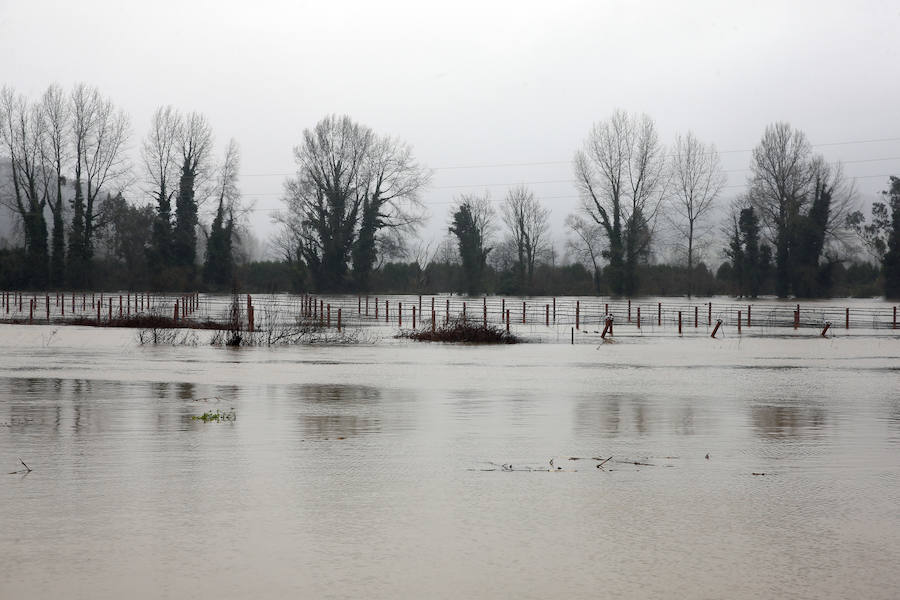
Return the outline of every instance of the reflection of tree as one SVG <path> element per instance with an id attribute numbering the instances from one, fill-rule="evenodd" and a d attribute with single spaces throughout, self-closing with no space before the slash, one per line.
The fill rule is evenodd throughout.
<path id="1" fill-rule="evenodd" d="M 751 419 L 756 433 L 763 437 L 787 438 L 792 437 L 801 437 L 822 429 L 825 425 L 826 415 L 823 409 L 816 407 L 782 406 L 762 405 L 764 406 L 754 406 L 751 411 Z"/>
<path id="2" fill-rule="evenodd" d="M 349 415 L 301 415 L 301 423 L 304 437 L 316 439 L 346 437 L 351 437 L 361 434 L 379 432 L 381 427 L 379 419 Z"/>
<path id="3" fill-rule="evenodd" d="M 362 403 L 369 403 L 381 400 L 381 391 L 377 388 L 368 386 L 335 384 L 307 384 L 299 386 L 298 394 L 303 400 L 315 403 L 328 403 L 352 405 Z"/>
<path id="4" fill-rule="evenodd" d="M 357 413 L 369 410 L 372 404 L 381 401 L 382 392 L 379 388 L 357 385 L 327 384 L 308 384 L 300 386 L 297 394 L 304 402 L 309 404 L 314 412 L 326 407 L 340 414 L 301 414 L 300 419 L 304 437 L 317 439 L 355 436 L 360 434 L 381 431 L 381 423 L 379 419 L 363 416 Z"/>

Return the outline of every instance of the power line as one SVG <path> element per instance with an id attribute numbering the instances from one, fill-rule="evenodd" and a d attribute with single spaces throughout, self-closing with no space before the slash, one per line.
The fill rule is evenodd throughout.
<path id="1" fill-rule="evenodd" d="M 558 161 L 511 162 L 501 163 L 475 163 L 467 165 L 456 165 L 432 167 L 434 171 L 488 168 L 502 168 L 528 166 L 571 164 L 572 160 Z M 900 140 L 900 136 L 890 138 L 878 138 L 859 140 L 832 142 L 810 145 L 814 148 L 873 143 L 895 142 Z M 242 174 L 241 177 L 281 177 L 294 175 L 294 172 L 275 172 L 273 173 L 254 173 Z M 747 149 L 717 150 L 717 154 L 747 153 L 752 152 L 753 148 Z M 895 157 L 880 159 L 868 159 L 861 161 L 844 161 L 845 163 L 884 160 L 895 160 Z M 669 157 L 674 155 L 665 155 Z"/>

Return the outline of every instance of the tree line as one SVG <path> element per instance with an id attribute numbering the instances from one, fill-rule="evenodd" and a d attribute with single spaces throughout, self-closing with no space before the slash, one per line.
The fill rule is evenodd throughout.
<path id="1" fill-rule="evenodd" d="M 0 273 L 4 287 L 86 289 L 111 286 L 160 290 L 196 289 L 200 286 L 226 287 L 232 283 L 233 246 L 237 237 L 235 214 L 240 212 L 240 196 L 237 182 L 240 158 L 236 142 L 230 141 L 220 162 L 215 161 L 211 126 L 201 113 L 181 113 L 169 105 L 157 109 L 140 149 L 140 165 L 131 165 L 127 151 L 131 135 L 130 117 L 97 89 L 80 83 L 68 92 L 53 84 L 37 99 L 30 99 L 5 86 L 0 91 L 0 202 L 12 213 L 21 232 L 21 246 L 3 249 Z M 207 200 L 216 207 L 210 224 L 200 223 L 198 209 Z M 127 198 L 131 189 L 136 199 Z"/>
<path id="2" fill-rule="evenodd" d="M 232 139 L 217 160 L 211 126 L 200 112 L 183 113 L 170 106 L 158 107 L 140 144 L 140 161 L 132 165 L 127 152 L 131 131 L 129 117 L 96 89 L 80 84 L 67 92 L 54 84 L 33 101 L 4 86 L 0 94 L 0 200 L 16 218 L 21 244 L 0 249 L 0 286 L 42 288 L 228 289 L 236 285 L 275 290 L 338 292 L 395 291 L 456 291 L 473 294 L 601 293 L 613 295 L 718 293 L 812 297 L 841 293 L 900 293 L 898 246 L 900 185 L 895 177 L 868 216 L 856 209 L 856 192 L 839 165 L 826 162 L 801 132 L 782 122 L 768 126 L 752 153 L 746 191 L 725 201 L 726 179 L 716 147 L 686 132 L 664 147 L 651 117 L 619 111 L 590 128 L 572 163 L 580 207 L 566 218 L 567 244 L 561 258 L 550 236 L 550 210 L 525 185 L 511 188 L 497 206 L 486 193 L 460 193 L 451 210 L 443 239 L 424 244 L 417 236 L 426 218 L 423 201 L 433 172 L 417 161 L 409 145 L 343 116 L 328 116 L 304 132 L 294 151 L 297 172 L 284 183 L 283 209 L 274 216 L 280 230 L 271 242 L 278 260 L 253 263 L 241 252 L 247 237 L 238 182 L 240 163 L 238 146 Z M 869 261 L 856 260 L 857 245 L 869 253 Z"/>

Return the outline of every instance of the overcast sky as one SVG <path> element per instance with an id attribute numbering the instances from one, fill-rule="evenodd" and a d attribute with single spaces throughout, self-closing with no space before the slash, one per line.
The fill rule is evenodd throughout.
<path id="1" fill-rule="evenodd" d="M 900 174 L 900 2 L 684 2 L 407 2 L 294 2 L 33 0 L 0 0 L 0 81 L 35 99 L 53 81 L 68 88 L 77 81 L 95 85 L 132 116 L 134 157 L 156 106 L 168 104 L 208 115 L 220 148 L 233 136 L 240 144 L 243 158 L 241 185 L 246 198 L 255 202 L 254 229 L 263 239 L 273 231 L 268 215 L 279 206 L 283 179 L 293 168 L 292 148 L 307 128 L 329 113 L 346 114 L 382 133 L 398 136 L 412 145 L 418 159 L 436 171 L 431 186 L 423 195 L 431 216 L 424 237 L 443 236 L 455 194 L 488 190 L 497 204 L 510 186 L 525 182 L 553 211 L 554 235 L 561 250 L 564 218 L 578 206 L 570 162 L 593 122 L 608 118 L 615 108 L 647 113 L 656 121 L 663 144 L 688 129 L 719 148 L 729 179 L 724 201 L 744 190 L 750 153 L 767 124 L 782 119 L 803 130 L 828 160 L 846 160 L 845 171 L 856 178 L 860 201 L 870 202 L 890 174 Z M 136 186 L 130 197 L 144 203 Z"/>

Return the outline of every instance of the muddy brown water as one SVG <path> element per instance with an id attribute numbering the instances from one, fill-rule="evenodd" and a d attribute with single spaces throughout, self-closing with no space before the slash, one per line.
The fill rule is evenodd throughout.
<path id="1" fill-rule="evenodd" d="M 900 590 L 900 342 L 896 336 L 707 338 L 629 337 L 610 344 L 532 344 L 498 347 L 431 345 L 385 339 L 362 345 L 240 349 L 139 346 L 132 331 L 72 327 L 2 326 L 0 366 L 0 598 L 497 598 L 673 598 L 896 598 Z M 235 411 L 236 421 L 205 423 L 190 418 L 214 410 Z M 593 459 L 612 457 L 601 470 Z"/>

